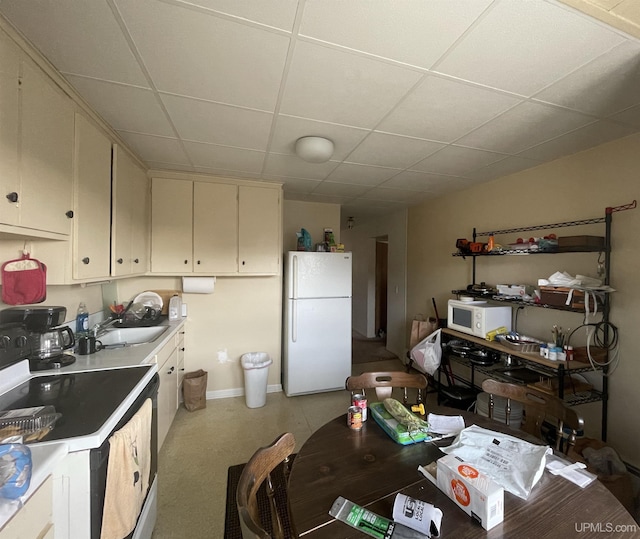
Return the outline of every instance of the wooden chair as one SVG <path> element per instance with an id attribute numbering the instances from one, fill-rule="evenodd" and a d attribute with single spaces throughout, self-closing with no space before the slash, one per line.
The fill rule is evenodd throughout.
<path id="1" fill-rule="evenodd" d="M 392 396 L 393 388 L 403 388 L 403 404 L 408 405 L 408 388 L 414 388 L 418 390 L 417 395 L 417 403 L 424 403 L 424 397 L 423 393 L 426 389 L 428 384 L 427 379 L 423 374 L 412 374 L 401 371 L 391 371 L 387 372 L 369 372 L 347 378 L 345 384 L 346 389 L 350 391 L 362 391 L 364 395 L 366 389 L 375 389 L 377 399 L 381 401 Z"/>
<path id="2" fill-rule="evenodd" d="M 499 396 L 506 399 L 505 414 L 507 424 L 509 424 L 512 400 L 523 404 L 524 415 L 523 430 L 543 440 L 542 425 L 544 420 L 553 422 L 556 426 L 555 439 L 555 449 L 566 454 L 575 443 L 576 436 L 584 427 L 583 419 L 574 409 L 569 407 L 559 397 L 525 386 L 499 382 L 492 379 L 487 379 L 482 384 L 482 390 L 489 394 L 489 417 L 493 419 L 494 396 Z M 564 427 L 572 430 L 565 441 Z"/>
<path id="3" fill-rule="evenodd" d="M 285 433 L 278 437 L 271 445 L 258 449 L 245 466 L 240 476 L 236 493 L 236 501 L 243 539 L 281 539 L 285 537 L 282 522 L 278 515 L 274 490 L 270 474 L 282 462 L 285 466 L 285 476 L 288 480 L 288 469 L 289 457 L 294 452 L 295 442 L 293 434 Z M 260 519 L 257 498 L 257 492 L 261 484 L 266 481 L 266 492 L 269 499 L 273 535 L 269 535 Z"/>

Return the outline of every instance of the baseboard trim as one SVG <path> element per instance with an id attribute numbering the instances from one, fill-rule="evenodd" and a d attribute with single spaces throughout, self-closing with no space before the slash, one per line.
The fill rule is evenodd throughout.
<path id="1" fill-rule="evenodd" d="M 206 395 L 206 399 L 209 400 L 221 399 L 226 398 L 244 396 L 245 392 L 244 388 L 234 388 L 232 389 L 211 391 L 207 391 Z M 267 385 L 267 393 L 271 393 L 282 392 L 282 384 L 276 384 L 272 385 Z"/>

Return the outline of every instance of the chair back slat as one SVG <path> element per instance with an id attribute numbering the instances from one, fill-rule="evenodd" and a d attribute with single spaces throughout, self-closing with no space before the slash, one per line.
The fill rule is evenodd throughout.
<path id="1" fill-rule="evenodd" d="M 377 399 L 380 400 L 391 397 L 393 388 L 403 388 L 403 403 L 408 404 L 408 397 L 407 388 L 418 389 L 418 402 L 424 402 L 423 392 L 427 387 L 427 378 L 422 374 L 407 373 L 402 371 L 387 371 L 385 372 L 369 372 L 347 378 L 345 384 L 346 389 L 350 391 L 364 391 L 368 389 L 375 389 Z"/>
<path id="2" fill-rule="evenodd" d="M 556 426 L 556 450 L 561 450 L 566 454 L 571 446 L 575 444 L 575 438 L 578 432 L 584 429 L 584 422 L 581 416 L 572 408 L 566 405 L 564 401 L 553 395 L 525 386 L 502 382 L 492 379 L 488 379 L 482 382 L 482 390 L 489 394 L 489 417 L 494 418 L 494 396 L 506 398 L 505 413 L 506 421 L 509 425 L 512 400 L 519 402 L 523 405 L 525 420 L 522 426 L 522 430 L 542 439 L 542 425 L 545 420 L 554 422 Z M 564 430 L 565 426 L 571 430 L 566 443 L 562 443 L 565 437 Z"/>
<path id="3" fill-rule="evenodd" d="M 240 476 L 236 493 L 236 500 L 243 539 L 283 539 L 284 535 L 283 527 L 277 512 L 274 489 L 271 480 L 270 474 L 279 464 L 285 462 L 285 469 L 288 464 L 288 459 L 295 449 L 295 439 L 292 433 L 285 433 L 279 437 L 269 446 L 258 449 L 245 466 Z M 258 488 L 266 481 L 267 496 L 269 500 L 272 523 L 273 536 L 269 535 L 260 519 L 257 496 Z M 285 471 L 285 478 L 289 475 Z"/>

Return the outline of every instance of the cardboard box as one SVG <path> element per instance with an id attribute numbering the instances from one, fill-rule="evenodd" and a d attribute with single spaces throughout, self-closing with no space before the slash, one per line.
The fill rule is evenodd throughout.
<path id="1" fill-rule="evenodd" d="M 488 530 L 503 521 L 504 515 L 504 489 L 488 477 L 477 470 L 471 465 L 464 462 L 453 454 L 441 457 L 437 462 L 437 487 L 469 515 L 480 523 L 484 529 Z"/>

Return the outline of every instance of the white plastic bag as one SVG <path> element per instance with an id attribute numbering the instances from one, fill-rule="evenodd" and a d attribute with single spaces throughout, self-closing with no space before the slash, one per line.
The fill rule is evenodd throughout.
<path id="1" fill-rule="evenodd" d="M 428 374 L 432 375 L 436 372 L 440 365 L 442 353 L 441 342 L 441 329 L 438 329 L 432 333 L 420 342 L 411 350 L 410 355 L 411 359 L 417 364 L 419 369 Z"/>
<path id="2" fill-rule="evenodd" d="M 481 472 L 485 474 L 508 491 L 523 499 L 527 499 L 533 487 L 539 480 L 544 472 L 546 455 L 553 453 L 549 446 L 536 445 L 506 434 L 482 428 L 476 425 L 472 425 L 462 431 L 450 446 L 441 448 L 444 453 L 455 455 L 467 463 L 472 464 Z"/>

